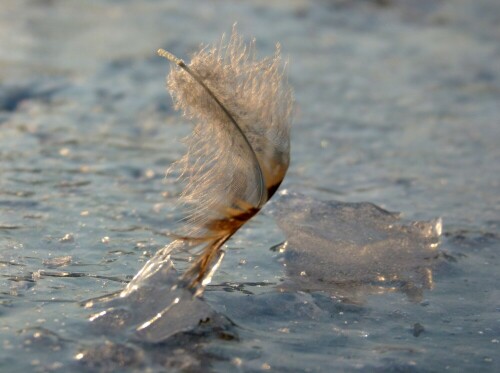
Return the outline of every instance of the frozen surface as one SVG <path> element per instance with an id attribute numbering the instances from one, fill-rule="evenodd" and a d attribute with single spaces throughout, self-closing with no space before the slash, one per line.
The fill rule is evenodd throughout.
<path id="1" fill-rule="evenodd" d="M 500 3 L 496 0 L 288 1 L 152 1 L 1 0 L 0 15 L 0 372 L 134 371 L 252 371 L 271 370 L 283 372 L 367 371 L 499 371 L 500 328 L 499 255 L 500 125 Z M 173 111 L 163 82 L 169 66 L 154 53 L 160 46 L 187 60 L 201 42 L 210 43 L 229 31 L 236 20 L 240 34 L 256 37 L 259 54 L 271 55 L 277 41 L 289 59 L 289 80 L 295 91 L 297 107 L 292 134 L 292 163 L 283 187 L 312 198 L 350 203 L 368 201 L 389 211 L 401 211 L 406 222 L 443 217 L 443 232 L 438 252 L 446 253 L 432 263 L 433 290 L 422 288 L 421 302 L 399 291 L 372 292 L 367 286 L 382 284 L 365 279 L 361 287 L 324 286 L 320 289 L 290 287 L 298 277 L 286 271 L 278 245 L 286 239 L 268 210 L 257 216 L 227 244 L 226 257 L 205 294 L 203 307 L 233 322 L 200 326 L 157 343 L 142 343 L 120 333 L 95 332 L 87 318 L 95 311 L 81 306 L 91 299 L 122 290 L 153 253 L 171 241 L 167 235 L 179 217 L 174 204 L 181 190 L 172 177 L 165 180 L 165 169 L 184 152 L 179 140 L 191 130 L 185 120 Z M 172 257 L 179 271 L 189 262 L 189 251 Z M 399 289 L 403 282 L 388 284 Z"/>

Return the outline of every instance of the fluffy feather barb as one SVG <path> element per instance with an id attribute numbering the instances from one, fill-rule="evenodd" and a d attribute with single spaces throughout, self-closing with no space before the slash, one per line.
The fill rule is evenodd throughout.
<path id="1" fill-rule="evenodd" d="M 187 153 L 174 167 L 178 167 L 186 184 L 181 200 L 188 210 L 183 233 L 185 240 L 190 240 L 194 243 L 207 242 L 202 254 L 191 272 L 204 273 L 221 245 L 242 225 L 254 215 L 274 193 L 282 181 L 289 165 L 289 133 L 292 108 L 292 94 L 284 75 L 278 45 L 274 57 L 258 59 L 255 54 L 255 42 L 245 44 L 235 30 L 226 45 L 224 38 L 219 46 L 207 47 L 195 54 L 189 65 L 164 51 L 158 52 L 176 63 L 168 78 L 168 88 L 173 98 L 176 109 L 180 109 L 196 123 L 192 134 L 186 139 Z"/>

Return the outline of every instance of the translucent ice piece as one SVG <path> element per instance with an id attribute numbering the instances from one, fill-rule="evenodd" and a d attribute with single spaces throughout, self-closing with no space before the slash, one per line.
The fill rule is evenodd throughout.
<path id="1" fill-rule="evenodd" d="M 96 330 L 104 334 L 129 334 L 131 339 L 153 343 L 161 342 L 178 333 L 195 329 L 202 324 L 215 325 L 220 328 L 227 320 L 218 314 L 191 289 L 184 284 L 168 254 L 173 247 L 167 247 L 164 254 L 160 251 L 147 263 L 122 292 L 107 297 L 86 302 L 85 307 L 102 310 L 95 313 L 89 318 Z M 178 246 L 184 244 L 180 241 L 175 241 L 169 246 Z"/>
<path id="2" fill-rule="evenodd" d="M 346 203 L 334 201 L 321 201 L 286 190 L 280 193 L 280 198 L 271 205 L 270 213 L 277 218 L 278 224 L 285 233 L 287 240 L 282 247 L 287 274 L 296 286 L 304 290 L 327 290 L 338 295 L 355 296 L 363 286 L 362 292 L 375 292 L 397 290 L 405 291 L 414 301 L 421 297 L 421 289 L 432 288 L 432 259 L 436 257 L 442 228 L 441 218 L 429 221 L 403 222 L 398 213 L 389 212 L 371 203 Z"/>

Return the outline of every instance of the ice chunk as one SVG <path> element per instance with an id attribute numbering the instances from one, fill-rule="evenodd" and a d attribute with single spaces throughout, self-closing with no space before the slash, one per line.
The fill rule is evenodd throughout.
<path id="1" fill-rule="evenodd" d="M 304 290 L 327 290 L 337 294 L 351 296 L 359 291 L 361 285 L 365 291 L 403 290 L 412 298 L 417 300 L 421 295 L 421 288 L 432 288 L 432 261 L 438 254 L 437 250 L 442 228 L 441 218 L 429 221 L 403 222 L 399 214 L 387 211 L 371 203 L 347 203 L 335 201 L 322 201 L 285 190 L 280 193 L 280 198 L 271 205 L 270 213 L 277 218 L 278 224 L 285 234 L 287 240 L 282 247 L 287 274 L 293 280 L 295 285 Z"/>
<path id="2" fill-rule="evenodd" d="M 195 329 L 202 325 L 209 327 L 225 328 L 228 322 L 224 317 L 218 314 L 199 296 L 184 284 L 168 254 L 172 247 L 167 247 L 166 253 L 159 252 L 141 270 L 122 292 L 108 297 L 87 301 L 85 307 L 92 308 L 96 311 L 90 318 L 95 330 L 105 334 L 127 334 L 134 340 L 156 343 L 164 341 L 178 333 Z M 183 245 L 181 241 L 174 241 L 171 246 Z"/>

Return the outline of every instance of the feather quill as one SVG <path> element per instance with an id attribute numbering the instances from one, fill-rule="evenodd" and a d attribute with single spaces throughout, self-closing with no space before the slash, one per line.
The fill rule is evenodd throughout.
<path id="1" fill-rule="evenodd" d="M 175 63 L 167 79 L 167 86 L 172 96 L 175 107 L 196 123 L 192 134 L 185 139 L 187 153 L 173 165 L 186 183 L 180 199 L 187 212 L 180 233 L 175 241 L 157 254 L 164 257 L 174 248 L 196 246 L 201 248 L 194 263 L 184 274 L 182 278 L 186 285 L 200 293 L 208 282 L 215 268 L 222 258 L 221 247 L 239 228 L 260 210 L 280 185 L 288 168 L 290 147 L 289 134 L 293 102 L 291 89 L 288 84 L 281 61 L 279 44 L 273 57 L 258 59 L 255 53 L 255 40 L 246 45 L 234 28 L 228 43 L 223 40 L 219 46 L 205 47 L 193 56 L 189 65 L 166 51 L 159 49 L 158 54 Z"/>

